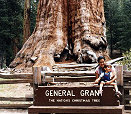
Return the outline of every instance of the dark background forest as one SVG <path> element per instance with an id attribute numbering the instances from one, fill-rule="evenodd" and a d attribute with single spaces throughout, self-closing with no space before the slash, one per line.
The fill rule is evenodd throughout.
<path id="1" fill-rule="evenodd" d="M 0 68 L 2 68 L 9 65 L 10 63 L 14 58 L 16 54 L 21 48 L 24 42 L 23 33 L 24 25 L 23 27 L 24 19 L 24 11 L 25 7 L 24 2 L 27 0 L 0 0 Z M 104 0 L 104 6 L 106 22 L 107 33 L 107 37 L 110 53 L 110 57 L 113 58 L 123 55 L 120 55 L 126 51 L 130 51 L 131 47 L 131 1 L 129 0 Z M 30 0 L 30 10 L 28 11 L 30 19 L 30 34 L 33 32 L 35 25 L 37 10 L 37 6 L 38 0 Z"/>

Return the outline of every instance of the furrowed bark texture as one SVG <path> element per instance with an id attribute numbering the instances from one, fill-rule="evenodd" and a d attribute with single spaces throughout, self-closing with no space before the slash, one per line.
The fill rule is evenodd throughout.
<path id="1" fill-rule="evenodd" d="M 38 8 L 37 13 L 36 26 L 33 33 L 25 43 L 22 48 L 17 54 L 14 60 L 10 65 L 11 67 L 22 68 L 30 67 L 35 66 L 47 66 L 51 68 L 54 63 L 54 59 L 57 61 L 63 61 L 67 59 L 69 59 L 69 55 L 78 62 L 81 63 L 89 63 L 96 62 L 96 60 L 99 55 L 103 55 L 107 57 L 108 59 L 107 44 L 105 33 L 105 24 L 103 0 L 39 0 Z M 32 59 L 35 58 L 37 59 Z"/>
<path id="2" fill-rule="evenodd" d="M 106 49 L 107 47 L 107 43 L 105 33 L 105 22 L 103 4 L 103 0 L 71 0 L 69 3 L 69 25 L 71 29 L 70 38 L 72 41 L 73 53 L 78 56 L 77 62 L 87 62 L 91 63 L 92 62 L 96 62 L 97 57 L 100 55 L 106 55 L 108 56 Z"/>

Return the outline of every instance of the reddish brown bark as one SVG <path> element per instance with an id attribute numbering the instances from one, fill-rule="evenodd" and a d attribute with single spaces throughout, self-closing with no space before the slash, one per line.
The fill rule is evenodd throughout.
<path id="1" fill-rule="evenodd" d="M 107 47 L 107 43 L 105 33 L 105 22 L 103 4 L 103 0 L 39 0 L 37 15 L 36 24 L 35 30 L 23 46 L 21 50 L 17 53 L 16 57 L 10 66 L 13 67 L 19 68 L 23 68 L 32 67 L 33 65 L 38 66 L 48 66 L 51 68 L 54 63 L 55 63 L 54 58 L 58 61 L 60 60 L 63 61 L 69 57 L 68 55 L 78 62 L 85 62 L 87 63 L 96 62 L 97 57 L 100 55 L 106 55 L 108 58 Z M 36 60 L 32 58 L 37 58 L 37 60 Z"/>

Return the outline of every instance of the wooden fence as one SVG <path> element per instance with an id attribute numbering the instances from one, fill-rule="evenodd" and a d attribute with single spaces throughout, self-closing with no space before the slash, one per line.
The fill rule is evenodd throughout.
<path id="1" fill-rule="evenodd" d="M 124 80 L 123 84 L 124 83 L 123 87 L 124 93 L 124 101 L 125 109 L 127 110 L 131 110 L 131 71 L 123 71 L 123 82 Z"/>
<path id="2" fill-rule="evenodd" d="M 41 74 L 38 74 L 42 76 L 39 80 L 40 81 L 51 82 L 70 82 L 79 82 L 77 81 L 84 82 L 91 82 L 96 79 L 95 78 L 94 71 L 72 71 L 66 72 L 68 71 L 63 72 L 59 71 L 60 72 L 41 72 Z M 119 84 L 120 84 L 123 91 L 123 104 L 125 105 L 125 109 L 130 110 L 131 110 L 131 71 L 124 71 L 120 69 L 122 68 L 121 66 L 119 67 L 119 66 L 117 67 L 119 72 L 116 74 L 120 75 L 118 76 Z M 33 73 L 23 73 L 13 74 L 5 73 L 1 72 L 0 74 L 0 78 L 3 80 L 0 80 L 0 84 L 11 84 L 28 83 L 33 83 L 33 80 L 35 80 L 36 77 L 33 78 Z M 26 108 L 32 105 L 32 103 L 25 103 L 28 102 L 33 101 L 33 98 L 31 97 L 0 97 L 0 101 L 6 101 L 19 102 L 19 105 L 18 103 L 10 104 L 1 104 L 0 102 L 0 108 Z M 76 68 L 74 65 L 72 66 L 68 66 Z M 77 67 L 82 67 L 82 65 L 78 66 Z M 21 104 L 20 102 L 25 102 Z M 64 67 L 68 67 L 67 65 Z M 87 66 L 83 66 L 84 68 Z M 89 67 L 88 64 L 87 67 Z M 40 83 L 42 82 L 38 82 Z"/>
<path id="3" fill-rule="evenodd" d="M 6 93 L 5 91 L 5 96 L 0 96 L 0 108 L 15 108 L 13 109 L 18 108 L 27 108 L 32 105 L 33 98 L 31 97 L 19 97 L 19 95 L 17 97 L 13 97 L 16 96 L 14 92 L 14 96 L 5 97 L 8 91 Z M 30 83 L 33 83 L 32 76 L 33 78 L 33 74 L 31 73 L 24 73 L 20 74 L 22 73 L 14 74 L 9 74 L 9 72 L 1 72 L 0 75 L 0 85 L 1 89 L 3 87 L 2 85 L 5 85 L 3 86 L 8 85 L 6 87 L 10 86 L 13 84 Z M 21 94 L 20 92 L 22 91 L 20 91 L 19 94 Z M 2 94 L 2 91 L 1 92 Z"/>

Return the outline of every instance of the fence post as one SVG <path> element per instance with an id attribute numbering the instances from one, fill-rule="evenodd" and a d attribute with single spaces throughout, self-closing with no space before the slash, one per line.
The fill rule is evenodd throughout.
<path id="1" fill-rule="evenodd" d="M 117 79 L 117 83 L 119 86 L 123 86 L 123 65 L 118 65 L 115 67 L 116 71 Z"/>
<path id="2" fill-rule="evenodd" d="M 120 99 L 120 103 L 123 104 L 124 104 L 124 92 L 123 85 L 124 87 L 123 83 L 124 85 L 123 80 L 123 65 L 116 65 L 115 69 L 116 69 L 117 80 L 117 84 L 119 88 L 119 90 L 120 90 L 122 94 L 122 98 Z"/>
<path id="3" fill-rule="evenodd" d="M 33 67 L 33 83 L 39 85 L 41 84 L 41 67 Z"/>
<path id="4" fill-rule="evenodd" d="M 124 98 L 125 100 L 124 100 L 125 110 L 130 110 L 131 108 L 130 108 L 131 106 L 129 104 L 130 104 L 130 75 L 129 74 L 131 74 L 128 70 L 127 66 L 125 65 L 123 67 L 124 68 L 124 73 L 123 74 L 124 75 Z M 129 105 L 129 106 L 128 106 Z"/>
<path id="5" fill-rule="evenodd" d="M 41 67 L 34 67 L 32 68 L 33 74 L 33 103 L 35 99 L 34 100 L 35 96 L 35 92 L 37 89 L 39 84 L 40 86 L 41 82 Z"/>

